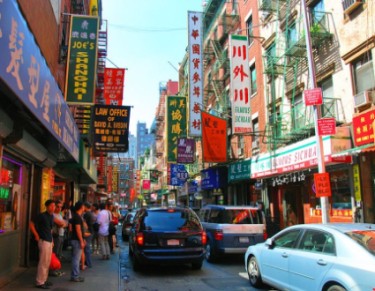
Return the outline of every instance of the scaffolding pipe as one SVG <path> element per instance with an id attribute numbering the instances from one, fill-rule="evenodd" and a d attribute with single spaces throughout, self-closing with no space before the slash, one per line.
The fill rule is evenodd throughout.
<path id="1" fill-rule="evenodd" d="M 315 68 L 312 49 L 310 31 L 309 21 L 308 14 L 308 10 L 306 4 L 306 0 L 301 0 L 302 9 L 305 34 L 308 63 L 309 75 L 309 85 L 310 89 L 316 88 L 317 86 Z M 314 118 L 316 141 L 317 147 L 318 169 L 319 173 L 325 173 L 326 169 L 325 168 L 324 154 L 323 143 L 322 137 L 318 133 L 318 121 L 321 117 L 321 105 L 314 105 Z M 322 223 L 324 224 L 329 222 L 328 207 L 328 197 L 320 197 L 321 204 L 322 216 Z"/>

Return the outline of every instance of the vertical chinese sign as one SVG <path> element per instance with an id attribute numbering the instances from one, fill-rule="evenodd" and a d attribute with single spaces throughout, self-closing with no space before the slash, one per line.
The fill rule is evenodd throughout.
<path id="1" fill-rule="evenodd" d="M 97 60 L 97 41 L 99 22 L 97 17 L 71 15 L 71 27 L 68 51 L 68 56 L 65 92 L 65 99 L 68 103 L 77 104 L 94 104 L 95 90 L 95 79 Z"/>
<path id="2" fill-rule="evenodd" d="M 202 136 L 203 158 L 204 162 L 214 162 L 218 163 L 227 161 L 227 120 L 220 118 L 202 111 Z"/>
<path id="3" fill-rule="evenodd" d="M 196 12 L 188 11 L 188 40 L 189 62 L 189 124 L 188 126 L 189 136 L 201 137 L 201 107 L 203 103 L 203 73 L 202 50 L 203 48 L 202 43 L 203 35 L 202 24 L 203 12 Z"/>
<path id="4" fill-rule="evenodd" d="M 186 103 L 186 97 L 180 96 L 167 96 L 166 108 L 167 116 L 167 137 L 166 141 L 167 145 L 167 162 L 177 162 L 177 141 L 179 137 L 186 137 L 186 129 L 187 125 L 186 116 L 187 112 Z"/>
<path id="5" fill-rule="evenodd" d="M 125 69 L 115 68 L 105 68 L 104 77 L 104 93 L 105 104 L 108 105 L 117 105 L 121 106 L 122 104 L 124 83 Z"/>
<path id="6" fill-rule="evenodd" d="M 233 134 L 249 133 L 251 129 L 250 94 L 250 73 L 247 49 L 247 36 L 231 35 L 230 40 L 230 62 L 231 66 L 230 83 L 230 91 L 232 106 L 232 126 Z"/>

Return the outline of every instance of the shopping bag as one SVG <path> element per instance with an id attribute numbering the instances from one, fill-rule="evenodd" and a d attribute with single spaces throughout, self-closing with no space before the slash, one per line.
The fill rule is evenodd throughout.
<path id="1" fill-rule="evenodd" d="M 59 259 L 54 252 L 52 252 L 50 264 L 50 270 L 54 271 L 57 270 L 61 269 L 61 263 Z"/>

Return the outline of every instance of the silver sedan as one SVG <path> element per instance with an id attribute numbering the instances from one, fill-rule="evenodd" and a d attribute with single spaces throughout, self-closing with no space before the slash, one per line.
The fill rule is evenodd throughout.
<path id="1" fill-rule="evenodd" d="M 249 277 L 250 284 L 255 287 L 260 287 L 264 283 L 282 290 L 294 290 L 313 291 L 320 290 L 324 291 L 363 290 L 375 290 L 375 224 L 358 223 L 340 224 L 309 224 L 297 225 L 286 228 L 264 242 L 249 247 L 245 255 L 245 268 Z"/>

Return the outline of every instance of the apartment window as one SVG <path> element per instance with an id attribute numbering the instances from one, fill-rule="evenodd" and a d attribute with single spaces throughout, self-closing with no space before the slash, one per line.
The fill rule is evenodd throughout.
<path id="1" fill-rule="evenodd" d="M 318 23 L 322 24 L 323 18 L 325 14 L 324 1 L 322 0 L 315 2 L 313 6 L 310 8 L 312 19 L 312 24 Z"/>
<path id="2" fill-rule="evenodd" d="M 250 78 L 251 85 L 250 83 L 251 87 L 251 93 L 252 95 L 256 93 L 257 91 L 257 84 L 256 71 L 255 62 L 254 64 L 250 66 L 250 73 L 251 79 Z"/>
<path id="3" fill-rule="evenodd" d="M 369 52 L 365 54 L 359 59 L 358 59 L 352 63 L 353 81 L 354 79 L 355 94 L 357 94 L 365 91 L 371 89 L 375 88 L 375 80 L 373 66 L 372 57 L 370 52 Z"/>
<path id="4" fill-rule="evenodd" d="M 294 24 L 290 26 L 287 31 L 287 47 L 290 48 L 297 42 L 298 38 L 297 39 L 297 34 L 296 25 Z"/>
<path id="5" fill-rule="evenodd" d="M 253 21 L 252 16 L 250 16 L 246 23 L 247 28 L 248 40 L 248 44 L 249 46 L 252 45 L 252 44 L 254 40 L 253 35 L 254 37 L 253 28 Z"/>
<path id="6" fill-rule="evenodd" d="M 305 113 L 306 115 L 304 103 L 303 104 L 302 92 L 294 97 L 294 101 L 292 106 L 293 110 L 292 112 L 293 120 L 293 127 L 294 129 L 298 129 L 304 127 L 306 118 Z"/>
<path id="7" fill-rule="evenodd" d="M 276 44 L 274 43 L 272 43 L 269 47 L 266 52 L 267 63 L 267 67 L 270 68 L 275 62 L 276 64 Z"/>
<path id="8" fill-rule="evenodd" d="M 260 139 L 259 134 L 259 123 L 258 118 L 256 118 L 252 120 L 252 124 L 253 138 L 252 147 L 254 153 L 254 149 L 259 149 L 259 143 Z"/>

